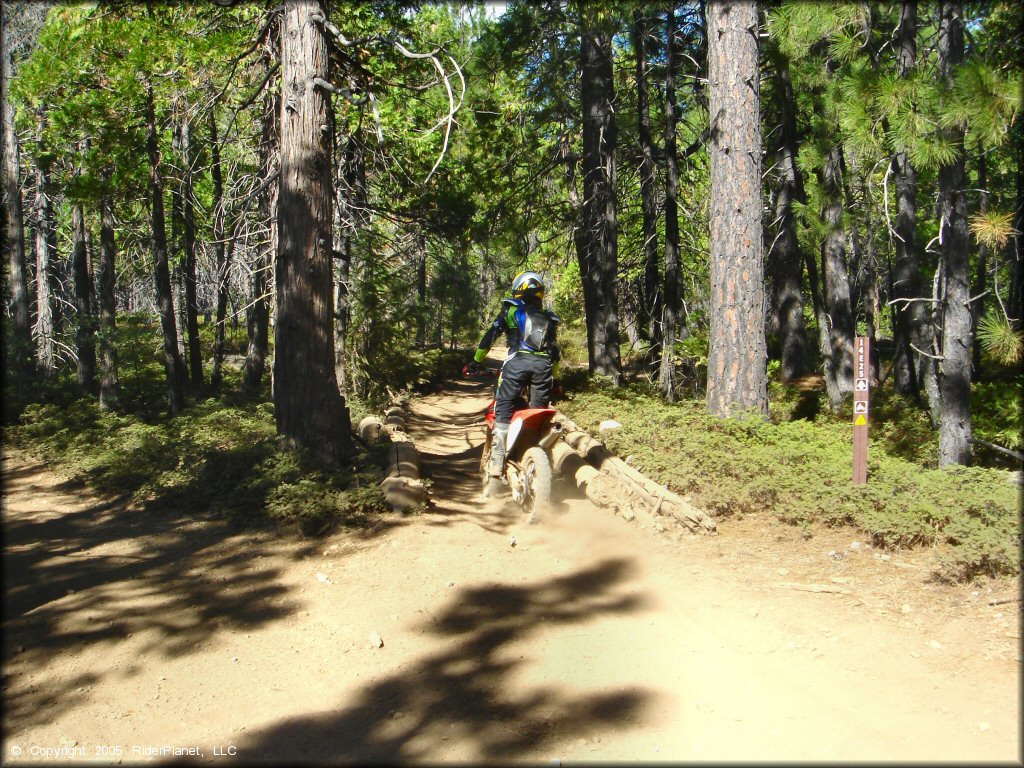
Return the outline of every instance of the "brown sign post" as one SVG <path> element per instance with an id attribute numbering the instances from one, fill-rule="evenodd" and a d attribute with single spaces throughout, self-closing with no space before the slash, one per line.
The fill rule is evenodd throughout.
<path id="1" fill-rule="evenodd" d="M 854 359 L 854 381 L 853 420 L 853 484 L 863 484 L 867 482 L 868 425 L 869 419 L 869 400 L 870 344 L 869 337 L 859 337 L 855 338 Z"/>

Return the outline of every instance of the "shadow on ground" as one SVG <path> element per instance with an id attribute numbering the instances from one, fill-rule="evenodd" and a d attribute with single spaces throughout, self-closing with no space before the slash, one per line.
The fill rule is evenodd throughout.
<path id="1" fill-rule="evenodd" d="M 510 586 L 505 584 L 461 589 L 446 610 L 424 629 L 428 634 L 447 639 L 444 650 L 363 689 L 356 699 L 339 702 L 337 710 L 284 721 L 237 745 L 239 757 L 249 763 L 398 763 L 444 759 L 453 749 L 454 759 L 506 760 L 535 755 L 538 749 L 554 749 L 563 743 L 640 723 L 643 709 L 654 702 L 655 693 L 632 687 L 601 695 L 578 694 L 558 689 L 557 685 L 514 686 L 515 677 L 536 660 L 521 657 L 518 645 L 540 631 L 594 621 L 608 615 L 627 614 L 644 607 L 642 598 L 624 589 L 632 567 L 624 559 L 609 559 L 583 570 L 534 585 Z"/>
<path id="2" fill-rule="evenodd" d="M 282 545 L 290 556 L 302 559 L 323 545 L 319 542 L 281 538 L 268 531 L 242 530 L 222 519 L 185 506 L 162 505 L 159 510 L 134 506 L 124 499 L 98 499 L 93 490 L 73 481 L 55 486 L 35 485 L 41 465 L 13 465 L 5 460 L 3 467 L 4 492 L 3 537 L 3 656 L 6 685 L 12 665 L 23 678 L 45 681 L 51 660 L 63 653 L 78 653 L 85 647 L 99 645 L 115 654 L 129 637 L 140 667 L 162 658 L 181 657 L 217 634 L 249 631 L 294 614 L 299 605 L 281 581 L 281 569 L 259 561 L 267 547 Z M 22 727 L 56 719 L 90 695 L 81 689 L 99 681 L 85 672 L 78 679 L 61 681 L 57 697 L 49 683 L 34 687 L 8 685 L 4 693 L 4 722 Z M 386 525 L 352 534 L 355 541 L 368 540 L 386 532 Z"/>

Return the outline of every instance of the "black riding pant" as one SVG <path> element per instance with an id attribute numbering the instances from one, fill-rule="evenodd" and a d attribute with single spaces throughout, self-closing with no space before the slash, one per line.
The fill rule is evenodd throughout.
<path id="1" fill-rule="evenodd" d="M 523 386 L 530 386 L 529 408 L 541 408 L 549 406 L 553 379 L 553 363 L 548 355 L 519 352 L 504 362 L 495 398 L 495 423 L 506 424 L 510 422 Z"/>

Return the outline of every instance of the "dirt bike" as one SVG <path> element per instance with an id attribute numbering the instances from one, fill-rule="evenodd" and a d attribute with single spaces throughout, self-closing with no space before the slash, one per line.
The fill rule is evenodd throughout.
<path id="1" fill-rule="evenodd" d="M 553 419 L 558 411 L 553 408 L 530 408 L 521 393 L 515 404 L 506 440 L 506 456 L 501 480 L 510 488 L 513 501 L 522 507 L 527 514 L 529 523 L 536 523 L 549 507 L 551 498 L 553 467 L 550 449 L 562 436 L 562 423 Z M 479 469 L 486 489 L 491 479 L 486 471 L 490 458 L 495 420 L 493 397 L 485 411 L 486 436 Z M 469 379 L 493 375 L 493 371 L 482 369 L 477 373 L 470 372 L 467 367 L 462 371 Z"/>

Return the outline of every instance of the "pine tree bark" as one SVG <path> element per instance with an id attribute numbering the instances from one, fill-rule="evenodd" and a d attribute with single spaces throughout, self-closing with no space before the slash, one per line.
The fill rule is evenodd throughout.
<path id="1" fill-rule="evenodd" d="M 100 232 L 100 255 L 98 268 L 99 288 L 99 323 L 100 383 L 99 402 L 101 410 L 110 411 L 119 407 L 120 397 L 120 389 L 118 372 L 117 351 L 114 336 L 116 332 L 116 288 L 114 218 L 112 200 L 107 194 L 100 198 L 101 227 Z"/>
<path id="2" fill-rule="evenodd" d="M 779 139 L 776 149 L 776 163 L 779 169 L 775 192 L 775 221 L 778 231 L 769 254 L 769 261 L 773 291 L 774 329 L 779 343 L 781 362 L 780 376 L 784 382 L 807 375 L 810 371 L 807 359 L 807 345 L 802 288 L 803 260 L 798 240 L 794 203 L 804 200 L 803 180 L 796 164 L 798 145 L 795 100 L 789 69 L 789 61 L 776 51 L 773 72 L 778 98 L 780 124 Z"/>
<path id="3" fill-rule="evenodd" d="M 76 203 L 73 208 L 72 220 L 73 246 L 73 262 L 76 320 L 77 385 L 83 392 L 90 393 L 95 392 L 96 354 L 93 309 L 94 303 L 92 277 L 89 261 L 84 213 L 82 203 Z"/>
<path id="4" fill-rule="evenodd" d="M 894 239 L 896 257 L 891 276 L 891 298 L 898 300 L 893 304 L 895 350 L 893 363 L 895 391 L 919 398 L 923 390 L 930 404 L 938 405 L 938 385 L 935 361 L 929 355 L 933 347 L 933 334 L 928 303 L 917 299 L 925 298 L 920 273 L 919 245 L 917 239 L 917 176 L 915 168 L 906 152 L 896 152 L 891 162 L 897 205 Z M 900 21 L 894 36 L 898 77 L 905 79 L 911 78 L 917 66 L 918 0 L 903 0 L 900 7 Z"/>
<path id="5" fill-rule="evenodd" d="M 339 461 L 349 454 L 351 446 L 351 424 L 335 379 L 333 322 L 331 137 L 329 128 L 327 95 L 312 84 L 315 77 L 330 82 L 328 48 L 322 32 L 310 16 L 325 13 L 317 0 L 286 0 L 284 4 L 282 49 L 281 181 L 279 211 L 279 248 L 276 265 L 277 314 L 275 330 L 274 398 L 277 432 L 328 461 Z"/>
<path id="6" fill-rule="evenodd" d="M 264 374 L 269 347 L 269 319 L 274 256 L 278 248 L 278 213 L 279 183 L 270 183 L 260 195 L 259 204 L 260 217 L 268 227 L 268 238 L 258 251 L 251 278 L 252 294 L 246 316 L 248 345 L 242 373 L 243 387 L 252 393 L 257 390 Z M 268 84 L 263 96 L 261 121 L 260 164 L 261 178 L 266 179 L 279 170 L 280 150 L 280 91 Z M 269 30 L 264 50 L 264 66 L 268 70 L 277 63 L 280 47 L 280 22 L 275 20 Z"/>
<path id="7" fill-rule="evenodd" d="M 660 317 L 661 307 L 659 277 L 659 257 L 657 223 L 657 205 L 655 185 L 655 150 L 651 130 L 647 69 L 648 65 L 647 40 L 651 33 L 651 20 L 645 8 L 634 8 L 633 13 L 632 35 L 636 61 L 635 75 L 637 95 L 638 142 L 640 153 L 640 165 L 639 169 L 644 245 L 644 265 L 637 322 L 639 335 L 651 342 L 652 353 L 657 353 L 660 342 Z"/>
<path id="8" fill-rule="evenodd" d="M 211 375 L 211 385 L 216 391 L 222 385 L 222 369 L 225 350 L 226 320 L 228 301 L 228 283 L 230 259 L 229 255 L 228 232 L 234 228 L 226 223 L 227 211 L 224 197 L 222 168 L 215 110 L 211 108 L 208 119 L 211 154 L 211 176 L 213 187 L 213 203 L 214 207 L 213 226 L 216 272 L 217 276 L 213 360 Z"/>
<path id="9" fill-rule="evenodd" d="M 336 248 L 335 368 L 339 389 L 343 395 L 347 395 L 349 388 L 349 371 L 347 338 L 351 315 L 351 274 L 354 244 L 358 229 L 365 227 L 369 220 L 367 214 L 367 185 L 364 147 L 357 137 L 350 135 L 346 140 L 342 162 L 339 168 L 337 197 L 339 226 L 336 239 L 340 241 Z"/>
<path id="10" fill-rule="evenodd" d="M 1010 282 L 1007 309 L 1009 316 L 1020 322 L 1024 322 L 1024 123 L 1019 118 L 1011 128 L 1011 133 L 1014 138 L 1016 165 L 1015 177 L 1016 183 L 1014 222 L 1014 242 L 1013 257 L 1010 267 Z"/>
<path id="11" fill-rule="evenodd" d="M 15 125 L 14 104 L 8 97 L 10 81 L 13 77 L 13 53 L 5 17 L 0 52 L 0 85 L 2 89 L 2 130 L 3 178 L 5 238 L 4 244 L 8 254 L 8 277 L 11 296 L 12 336 L 5 357 L 14 375 L 16 390 L 20 396 L 27 393 L 32 368 L 33 352 L 28 273 L 24 235 L 24 211 L 20 181 L 21 177 L 19 143 Z"/>
<path id="12" fill-rule="evenodd" d="M 416 346 L 422 348 L 426 345 L 427 323 L 427 261 L 426 240 L 421 228 L 415 235 L 415 254 L 417 274 L 417 306 L 418 310 L 416 340 Z"/>
<path id="13" fill-rule="evenodd" d="M 942 320 L 942 355 L 940 385 L 941 411 L 939 434 L 939 466 L 964 465 L 970 463 L 972 428 L 970 402 L 972 334 L 970 304 L 969 242 L 964 164 L 964 134 L 962 128 L 950 127 L 945 129 L 947 139 L 957 150 L 957 160 L 941 166 L 938 172 L 941 257 L 945 284 Z M 955 70 L 963 61 L 964 47 L 963 7 L 961 0 L 940 0 L 940 19 L 938 43 L 940 77 L 951 87 Z"/>
<path id="14" fill-rule="evenodd" d="M 767 367 L 763 265 L 758 47 L 758 13 L 756 0 L 712 0 L 708 5 L 709 84 L 711 125 L 710 150 L 711 186 L 711 322 L 707 401 L 709 413 L 720 416 L 768 414 Z"/>
<path id="15" fill-rule="evenodd" d="M 56 271 L 56 244 L 55 225 L 52 201 L 49 156 L 42 144 L 42 134 L 45 127 L 45 117 L 40 113 L 38 127 L 40 144 L 35 161 L 36 178 L 35 233 L 36 273 L 36 320 L 35 327 L 37 366 L 46 376 L 52 376 L 56 369 L 55 338 L 58 322 L 56 303 L 57 280 Z"/>
<path id="16" fill-rule="evenodd" d="M 828 348 L 825 364 L 826 387 L 832 412 L 838 412 L 846 395 L 853 392 L 853 358 L 854 326 L 846 248 L 846 237 L 842 222 L 844 203 L 842 176 L 843 170 L 842 148 L 837 144 L 831 149 L 819 174 L 826 201 L 822 216 L 829 230 L 821 248 L 824 310 L 828 317 Z"/>
<path id="17" fill-rule="evenodd" d="M 196 386 L 202 386 L 204 379 L 198 320 L 195 204 L 194 187 L 194 173 L 195 159 L 191 144 L 191 133 L 188 117 L 183 114 L 178 124 L 178 141 L 183 165 L 180 191 L 183 232 L 182 246 L 183 250 L 184 311 L 190 377 L 191 383 Z"/>
<path id="18" fill-rule="evenodd" d="M 581 3 L 581 98 L 583 122 L 583 200 L 582 233 L 586 246 L 584 262 L 580 264 L 581 279 L 590 287 L 584 293 L 588 335 L 589 369 L 591 373 L 609 376 L 616 387 L 620 382 L 621 372 L 616 284 L 617 274 L 617 223 L 615 150 L 617 141 L 615 116 L 613 109 L 614 97 L 612 31 L 605 15 L 609 12 Z"/>
<path id="19" fill-rule="evenodd" d="M 972 367 L 974 379 L 980 377 L 982 365 L 981 352 L 981 345 L 977 335 L 977 329 L 985 307 L 984 296 L 986 292 L 989 250 L 986 243 L 980 242 L 978 249 L 978 259 L 975 272 L 975 278 L 971 288 L 971 295 L 973 299 L 970 306 L 973 338 L 972 349 Z M 989 198 L 986 155 L 983 148 L 978 151 L 979 214 L 984 215 L 988 210 L 988 202 Z"/>
<path id="20" fill-rule="evenodd" d="M 659 375 L 659 388 L 663 397 L 671 403 L 676 399 L 675 341 L 679 338 L 683 320 L 682 306 L 683 302 L 679 239 L 678 210 L 678 194 L 679 180 L 676 127 L 677 123 L 675 85 L 677 59 L 676 52 L 676 28 L 675 5 L 671 3 L 667 15 L 666 48 L 665 109 L 665 163 L 666 169 L 664 286 L 661 325 L 661 357 Z"/>
<path id="21" fill-rule="evenodd" d="M 150 167 L 149 190 L 149 199 L 151 226 L 151 246 L 153 255 L 156 301 L 162 328 L 164 363 L 168 389 L 168 409 L 173 416 L 179 414 L 184 406 L 183 386 L 185 378 L 184 364 L 178 350 L 178 339 L 170 273 L 163 195 L 163 181 L 161 172 L 154 98 L 151 83 L 146 83 L 146 94 L 147 149 Z"/>

